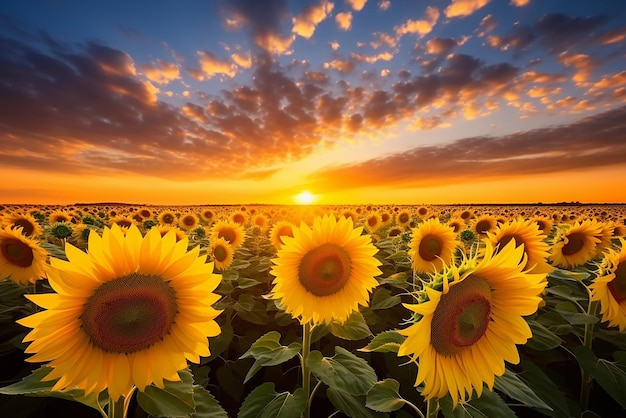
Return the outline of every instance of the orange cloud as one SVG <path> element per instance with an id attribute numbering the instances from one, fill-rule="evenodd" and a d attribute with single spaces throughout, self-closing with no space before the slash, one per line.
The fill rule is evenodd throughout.
<path id="1" fill-rule="evenodd" d="M 577 70 L 572 79 L 580 87 L 586 86 L 590 78 L 593 71 L 597 66 L 595 60 L 588 55 L 584 54 L 578 54 L 566 52 L 562 52 L 557 56 L 558 61 L 566 67 L 572 67 Z"/>
<path id="2" fill-rule="evenodd" d="M 439 10 L 434 7 L 430 6 L 426 8 L 426 18 L 422 20 L 412 20 L 410 19 L 401 25 L 394 27 L 395 32 L 397 36 L 402 36 L 408 34 L 417 34 L 421 38 L 430 33 L 437 22 L 440 15 Z"/>
<path id="3" fill-rule="evenodd" d="M 530 0 L 511 0 L 511 4 L 517 7 L 522 7 L 528 5 L 530 2 Z"/>
<path id="4" fill-rule="evenodd" d="M 322 0 L 322 2 L 318 4 L 311 4 L 305 7 L 303 11 L 296 16 L 292 18 L 293 27 L 292 32 L 304 38 L 309 39 L 313 34 L 318 24 L 322 22 L 332 11 L 335 4 L 327 0 Z"/>
<path id="5" fill-rule="evenodd" d="M 356 61 L 365 62 L 372 64 L 382 60 L 383 61 L 391 61 L 394 57 L 393 53 L 389 52 L 384 52 L 374 55 L 366 55 L 353 53 L 349 56 Z"/>
<path id="6" fill-rule="evenodd" d="M 355 69 L 355 65 L 353 61 L 342 59 L 336 59 L 329 62 L 324 63 L 323 66 L 326 69 L 333 69 L 338 71 L 342 73 L 350 73 Z"/>
<path id="7" fill-rule="evenodd" d="M 388 10 L 391 5 L 391 1 L 389 0 L 380 0 L 378 4 L 378 6 L 381 11 L 385 11 Z"/>
<path id="8" fill-rule="evenodd" d="M 249 67 L 250 69 L 252 65 L 252 61 L 251 52 L 250 54 L 249 50 L 247 54 L 234 53 L 231 55 L 231 59 L 240 67 L 248 69 Z"/>
<path id="9" fill-rule="evenodd" d="M 180 71 L 179 66 L 175 63 L 170 63 L 157 59 L 154 64 L 145 64 L 141 65 L 141 69 L 144 74 L 149 80 L 158 84 L 168 84 L 172 81 L 180 78 Z"/>
<path id="10" fill-rule="evenodd" d="M 465 17 L 470 15 L 488 4 L 491 0 L 452 0 L 451 4 L 447 7 L 444 11 L 445 16 L 449 18 L 461 17 Z"/>
<path id="11" fill-rule="evenodd" d="M 237 72 L 237 67 L 234 63 L 219 58 L 210 52 L 206 51 L 197 51 L 198 59 L 203 76 L 209 79 L 217 75 L 224 75 L 233 78 Z"/>
<path id="12" fill-rule="evenodd" d="M 358 12 L 358 11 L 362 10 L 367 2 L 367 0 L 345 0 L 345 3 L 349 5 L 353 10 Z"/>
<path id="13" fill-rule="evenodd" d="M 352 19 L 353 17 L 351 12 L 342 12 L 340 13 L 339 13 L 335 16 L 335 20 L 337 25 L 341 30 L 346 31 L 350 30 L 352 25 Z"/>

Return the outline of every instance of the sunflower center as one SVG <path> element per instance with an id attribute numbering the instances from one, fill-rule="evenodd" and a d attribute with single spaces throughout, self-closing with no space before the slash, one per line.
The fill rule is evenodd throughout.
<path id="1" fill-rule="evenodd" d="M 446 356 L 453 356 L 459 354 L 464 348 L 469 347 L 482 338 L 488 327 L 491 311 L 491 290 L 487 281 L 479 277 L 470 276 L 462 281 L 450 287 L 448 293 L 442 295 L 433 315 L 431 330 L 431 344 L 438 354 Z"/>
<path id="2" fill-rule="evenodd" d="M 333 294 L 342 289 L 349 279 L 351 272 L 351 261 L 347 252 L 342 248 L 334 244 L 328 243 L 319 246 L 313 249 L 304 255 L 299 266 L 299 280 L 306 290 L 317 296 L 325 296 Z"/>
<path id="3" fill-rule="evenodd" d="M 1 251 L 4 258 L 14 265 L 24 268 L 31 266 L 34 258 L 33 250 L 25 243 L 17 239 L 10 238 L 3 241 L 1 247 Z"/>
<path id="4" fill-rule="evenodd" d="M 220 262 L 224 262 L 226 260 L 228 253 L 226 249 L 222 246 L 216 246 L 213 251 L 213 254 L 215 259 Z"/>
<path id="5" fill-rule="evenodd" d="M 585 242 L 585 235 L 581 233 L 576 232 L 571 234 L 567 236 L 566 240 L 567 240 L 566 244 L 562 248 L 562 254 L 568 256 L 578 253 L 583 247 Z"/>
<path id="6" fill-rule="evenodd" d="M 223 238 L 227 241 L 232 244 L 235 241 L 236 237 L 236 232 L 232 229 L 228 228 L 224 228 L 219 231 L 218 236 L 219 238 Z"/>
<path id="7" fill-rule="evenodd" d="M 22 234 L 26 236 L 30 236 L 34 231 L 35 227 L 34 226 L 31 222 L 26 219 L 17 219 L 13 224 L 14 227 L 22 227 Z"/>
<path id="8" fill-rule="evenodd" d="M 177 313 L 177 304 L 175 291 L 160 276 L 133 273 L 102 284 L 86 302 L 81 318 L 82 326 L 94 345 L 107 352 L 120 353 L 131 353 L 145 349 L 162 339 L 169 332 Z"/>
<path id="9" fill-rule="evenodd" d="M 167 224 L 172 224 L 174 221 L 174 216 L 171 214 L 165 214 L 162 219 L 163 222 Z"/>
<path id="10" fill-rule="evenodd" d="M 498 241 L 499 250 L 500 249 L 504 248 L 511 240 L 515 240 L 515 247 L 517 247 L 523 244 L 524 244 L 524 242 L 518 235 L 512 234 L 506 234 L 508 235 L 503 235 Z"/>
<path id="11" fill-rule="evenodd" d="M 376 225 L 378 223 L 377 218 L 373 217 L 369 217 L 371 218 L 368 218 L 367 222 L 370 227 L 372 227 Z"/>
<path id="12" fill-rule="evenodd" d="M 183 223 L 187 226 L 191 226 L 195 225 L 195 220 L 193 217 L 189 216 L 183 218 Z"/>
<path id="13" fill-rule="evenodd" d="M 491 223 L 487 220 L 481 220 L 476 224 L 475 229 L 479 234 L 484 234 L 490 230 L 491 228 Z"/>
<path id="14" fill-rule="evenodd" d="M 612 295 L 619 304 L 626 300 L 626 262 L 620 263 L 615 271 L 615 277 L 612 281 L 608 283 L 608 288 Z"/>
<path id="15" fill-rule="evenodd" d="M 128 220 L 124 219 L 114 222 L 117 224 L 117 225 L 123 228 L 130 228 L 130 227 L 132 224 L 132 222 Z"/>
<path id="16" fill-rule="evenodd" d="M 431 261 L 435 259 L 440 256 L 443 247 L 443 243 L 440 237 L 433 234 L 426 234 L 421 240 L 419 245 L 418 252 L 421 258 L 426 261 Z"/>
<path id="17" fill-rule="evenodd" d="M 405 213 L 401 213 L 398 218 L 399 222 L 404 223 L 410 222 L 409 221 L 409 215 Z"/>

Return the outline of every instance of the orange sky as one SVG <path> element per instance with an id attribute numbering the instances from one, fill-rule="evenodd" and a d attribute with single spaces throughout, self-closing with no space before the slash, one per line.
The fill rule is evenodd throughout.
<path id="1" fill-rule="evenodd" d="M 177 205 L 194 204 L 299 203 L 294 197 L 307 189 L 319 204 L 553 203 L 563 201 L 626 203 L 626 2 L 564 1 L 426 0 L 418 5 L 398 0 L 371 1 L 319 0 L 293 1 L 269 0 L 265 2 L 190 2 L 192 9 L 168 6 L 147 11 L 132 3 L 122 15 L 104 4 L 71 7 L 51 1 L 37 8 L 30 2 L 13 2 L 5 9 L 0 27 L 0 170 L 0 203 L 61 204 L 108 202 Z"/>

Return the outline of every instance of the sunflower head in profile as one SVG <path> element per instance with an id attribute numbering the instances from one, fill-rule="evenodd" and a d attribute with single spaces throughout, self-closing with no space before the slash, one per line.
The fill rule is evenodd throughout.
<path id="1" fill-rule="evenodd" d="M 597 276 L 589 287 L 591 294 L 591 301 L 600 301 L 600 312 L 602 316 L 602 322 L 608 322 L 608 326 L 615 326 L 619 327 L 620 333 L 626 331 L 626 240 L 619 237 L 620 249 L 609 249 L 605 254 L 600 264 Z"/>
<path id="2" fill-rule="evenodd" d="M 441 223 L 437 218 L 431 218 L 421 223 L 415 228 L 412 229 L 412 236 L 409 246 L 408 252 L 412 262 L 413 270 L 419 273 L 433 273 L 442 269 L 446 264 L 450 264 L 453 260 L 456 248 L 461 246 L 452 227 Z"/>
<path id="3" fill-rule="evenodd" d="M 525 267 L 535 273 L 548 273 L 554 269 L 547 261 L 549 253 L 549 246 L 545 240 L 547 238 L 539 228 L 536 222 L 530 219 L 526 220 L 520 217 L 498 225 L 495 231 L 487 234 L 487 238 L 498 252 L 502 248 L 510 241 L 514 241 L 516 246 L 523 245 L 524 252 L 526 256 L 526 263 Z"/>
<path id="4" fill-rule="evenodd" d="M 70 223 L 72 220 L 72 216 L 69 212 L 58 209 L 49 214 L 48 219 L 48 223 L 51 225 L 60 222 Z"/>
<path id="5" fill-rule="evenodd" d="M 425 384 L 422 394 L 426 399 L 440 398 L 450 393 L 455 407 L 459 400 L 463 401 L 475 391 L 480 397 L 485 383 L 492 390 L 495 376 L 503 375 L 506 361 L 515 364 L 520 360 L 516 344 L 524 344 L 532 335 L 528 324 L 523 317 L 536 311 L 546 282 L 544 274 L 532 274 L 524 271 L 525 259 L 522 246 L 516 247 L 512 241 L 495 254 L 492 246 L 487 241 L 483 259 L 478 257 L 478 252 L 464 259 L 459 266 L 449 266 L 433 276 L 420 293 L 421 303 L 403 305 L 414 313 L 413 324 L 399 332 L 407 337 L 398 350 L 398 356 L 409 356 L 418 363 L 418 372 L 415 385 Z"/>
<path id="6" fill-rule="evenodd" d="M 559 224 L 557 233 L 554 238 L 549 259 L 553 265 L 566 269 L 573 268 L 580 266 L 591 260 L 597 253 L 597 246 L 600 241 L 599 235 L 601 235 L 602 227 L 598 221 L 589 219 L 571 224 Z"/>
<path id="7" fill-rule="evenodd" d="M 260 213 L 255 215 L 254 214 L 252 221 L 252 225 L 258 228 L 259 228 L 260 231 L 264 233 L 268 230 L 269 226 L 269 220 L 267 216 L 264 214 Z"/>
<path id="8" fill-rule="evenodd" d="M 9 278 L 16 283 L 22 285 L 27 285 L 45 277 L 46 265 L 47 252 L 41 247 L 37 241 L 29 237 L 23 235 L 20 228 L 16 229 L 9 227 L 0 228 L 0 281 Z"/>
<path id="9" fill-rule="evenodd" d="M 215 241 L 219 238 L 223 238 L 230 243 L 234 250 L 238 249 L 245 241 L 245 231 L 243 226 L 233 221 L 223 220 L 221 221 L 215 222 L 211 228 L 211 241 Z"/>
<path id="10" fill-rule="evenodd" d="M 333 214 L 314 218 L 312 229 L 303 222 L 299 228 L 293 227 L 294 237 L 283 237 L 284 245 L 278 250 L 277 257 L 272 260 L 274 264 L 270 273 L 275 276 L 273 283 L 272 296 L 284 310 L 302 323 L 329 323 L 333 320 L 343 323 L 361 305 L 368 305 L 371 290 L 379 283 L 375 278 L 382 272 L 377 268 L 381 264 L 374 256 L 377 250 L 371 242 L 369 235 L 361 235 L 362 227 L 354 228 L 352 219 L 343 217 L 336 220 Z"/>
<path id="11" fill-rule="evenodd" d="M 137 225 L 138 221 L 131 216 L 127 215 L 118 215 L 114 217 L 112 217 L 109 221 L 110 225 L 116 224 L 120 227 L 124 229 L 128 229 L 132 225 Z"/>
<path id="12" fill-rule="evenodd" d="M 276 249 L 280 249 L 284 245 L 283 241 L 284 237 L 294 237 L 293 230 L 295 227 L 295 225 L 288 221 L 282 221 L 277 221 L 272 227 L 270 231 L 270 240 Z"/>
<path id="13" fill-rule="evenodd" d="M 112 401 L 129 394 L 135 387 L 142 391 L 151 384 L 164 388 L 164 379 L 180 381 L 177 371 L 187 367 L 187 360 L 198 363 L 201 356 L 210 356 L 207 337 L 218 336 L 220 328 L 214 319 L 220 312 L 211 307 L 220 297 L 212 291 L 219 285 L 220 276 L 213 273 L 213 264 L 205 262 L 206 256 L 199 256 L 199 246 L 187 252 L 187 240 L 176 242 L 173 232 L 161 237 L 157 229 L 152 229 L 143 237 L 135 225 L 131 226 L 125 236 L 116 224 L 111 229 L 105 228 L 101 237 L 96 233 L 89 234 L 88 254 L 68 244 L 65 248 L 68 261 L 52 258 L 48 279 L 55 293 L 28 295 L 27 297 L 45 310 L 22 319 L 17 322 L 32 329 L 23 340 L 29 343 L 25 353 L 33 354 L 27 361 L 44 362 L 53 370 L 42 380 L 49 381 L 58 379 L 51 390 L 82 389 L 88 394 L 107 390 Z"/>

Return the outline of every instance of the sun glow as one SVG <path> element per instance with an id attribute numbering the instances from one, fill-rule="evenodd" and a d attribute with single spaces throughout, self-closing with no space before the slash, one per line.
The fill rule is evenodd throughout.
<path id="1" fill-rule="evenodd" d="M 317 199 L 316 195 L 312 194 L 309 190 L 305 190 L 300 193 L 294 196 L 294 200 L 297 204 L 304 205 L 309 205 L 313 203 Z"/>

